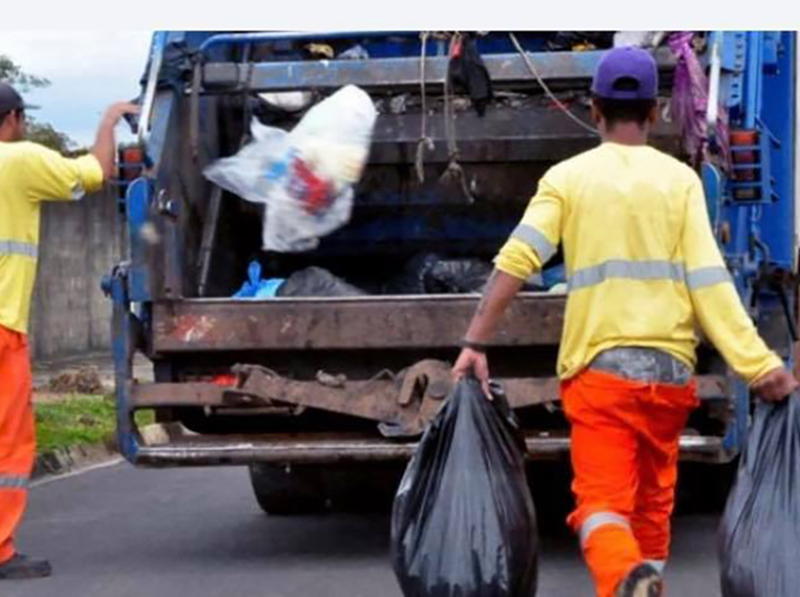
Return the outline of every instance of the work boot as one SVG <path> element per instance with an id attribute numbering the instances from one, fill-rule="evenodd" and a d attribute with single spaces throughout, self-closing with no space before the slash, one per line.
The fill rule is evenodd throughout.
<path id="1" fill-rule="evenodd" d="M 616 593 L 616 597 L 660 597 L 662 594 L 662 589 L 663 585 L 661 575 L 651 564 L 643 563 L 634 568 L 620 584 L 617 589 Z"/>
<path id="2" fill-rule="evenodd" d="M 51 564 L 46 560 L 33 558 L 17 553 L 0 565 L 0 580 L 15 580 L 48 577 L 52 574 Z"/>

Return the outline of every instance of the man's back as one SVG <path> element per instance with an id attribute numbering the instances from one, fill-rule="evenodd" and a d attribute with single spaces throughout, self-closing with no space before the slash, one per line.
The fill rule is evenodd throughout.
<path id="1" fill-rule="evenodd" d="M 646 145 L 607 143 L 559 164 L 546 173 L 517 231 L 498 255 L 497 268 L 519 278 L 541 265 L 560 242 L 563 248 L 569 291 L 558 369 L 560 378 L 573 377 L 604 350 L 621 346 L 638 346 L 664 350 L 693 368 L 697 341 L 695 330 L 699 322 L 727 357 L 749 380 L 779 363 L 778 359 L 765 348 L 743 310 L 732 285 L 709 224 L 702 185 L 695 172 L 677 160 Z M 731 338 L 731 321 L 741 333 Z"/>
<path id="2" fill-rule="evenodd" d="M 605 142 L 599 147 L 584 153 L 553 168 L 548 176 L 558 188 L 565 202 L 562 226 L 563 243 L 568 271 L 575 272 L 607 259 L 635 260 L 665 260 L 680 261 L 680 242 L 688 195 L 693 190 L 701 192 L 696 174 L 674 158 L 648 146 L 627 146 Z"/>

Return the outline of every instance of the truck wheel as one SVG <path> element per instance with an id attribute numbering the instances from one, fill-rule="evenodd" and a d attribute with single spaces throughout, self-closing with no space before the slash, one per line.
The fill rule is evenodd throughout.
<path id="1" fill-rule="evenodd" d="M 350 513 L 354 512 L 363 513 L 387 512 L 391 511 L 393 501 L 403 473 L 405 464 L 387 463 L 362 463 L 355 465 L 347 465 L 330 467 L 325 470 L 325 492 L 329 496 L 332 511 Z"/>
<path id="2" fill-rule="evenodd" d="M 676 502 L 676 510 L 682 513 L 720 513 L 725 507 L 728 495 L 736 477 L 738 469 L 738 459 L 732 462 L 723 464 L 697 463 L 691 462 L 683 463 L 679 471 Z"/>
<path id="3" fill-rule="evenodd" d="M 250 475 L 253 489 L 257 502 L 264 512 L 271 515 L 299 515 L 323 512 L 326 507 L 326 498 L 322 476 L 322 471 L 316 467 L 265 465 L 250 465 Z"/>

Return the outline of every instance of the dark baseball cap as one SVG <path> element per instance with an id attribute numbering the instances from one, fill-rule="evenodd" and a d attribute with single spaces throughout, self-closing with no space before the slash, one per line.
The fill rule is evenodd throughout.
<path id="1" fill-rule="evenodd" d="M 651 54 L 647 51 L 634 47 L 622 47 L 608 51 L 599 64 L 592 85 L 592 91 L 596 96 L 606 99 L 635 100 L 656 100 L 658 90 L 658 77 L 657 66 Z"/>
<path id="2" fill-rule="evenodd" d="M 0 116 L 15 110 L 22 110 L 37 109 L 38 106 L 31 105 L 24 102 L 23 98 L 19 94 L 12 86 L 6 83 L 0 82 Z"/>

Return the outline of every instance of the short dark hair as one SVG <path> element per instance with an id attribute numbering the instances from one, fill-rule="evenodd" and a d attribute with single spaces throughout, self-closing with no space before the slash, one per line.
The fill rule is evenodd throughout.
<path id="1" fill-rule="evenodd" d="M 17 108 L 10 110 L 0 114 L 0 127 L 5 122 L 6 118 L 12 114 L 16 114 L 19 118 L 20 117 L 25 115 L 25 108 Z"/>
<path id="2" fill-rule="evenodd" d="M 608 127 L 611 128 L 618 122 L 634 122 L 640 126 L 645 124 L 651 111 L 656 105 L 656 100 L 638 100 L 609 99 L 593 95 L 593 101 L 607 123 Z"/>

